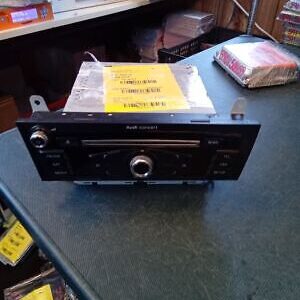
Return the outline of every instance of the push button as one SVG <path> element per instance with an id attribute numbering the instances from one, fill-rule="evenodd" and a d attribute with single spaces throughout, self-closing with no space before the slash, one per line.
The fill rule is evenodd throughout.
<path id="1" fill-rule="evenodd" d="M 214 169 L 212 172 L 213 175 L 216 176 L 224 176 L 228 174 L 228 171 L 227 170 L 219 169 Z"/>
<path id="2" fill-rule="evenodd" d="M 236 159 L 239 154 L 239 151 L 217 151 L 217 155 L 216 160 L 218 161 L 222 161 L 226 162 L 233 161 Z"/>
<path id="3" fill-rule="evenodd" d="M 54 170 L 53 173 L 55 176 L 65 176 L 69 175 L 69 172 L 66 170 Z"/>
<path id="4" fill-rule="evenodd" d="M 41 157 L 44 159 L 63 159 L 64 157 L 64 151 L 62 150 L 40 150 L 39 152 Z"/>
<path id="5" fill-rule="evenodd" d="M 65 148 L 66 147 L 77 147 L 79 144 L 78 139 L 74 138 L 62 137 L 61 138 L 57 138 L 56 140 L 58 145 L 61 147 Z"/>
<path id="6" fill-rule="evenodd" d="M 182 154 L 184 155 L 180 155 L 179 160 L 179 166 L 181 170 L 181 171 L 186 172 L 188 172 L 190 169 L 192 165 L 192 155 L 186 154 Z"/>
<path id="7" fill-rule="evenodd" d="M 224 143 L 224 138 L 212 137 L 208 138 L 207 137 L 204 141 L 206 146 L 211 147 L 216 147 L 214 148 L 222 147 Z"/>
<path id="8" fill-rule="evenodd" d="M 48 160 L 47 164 L 51 169 L 60 170 L 66 170 L 67 168 L 66 163 L 62 160 L 58 160 L 54 159 L 52 160 Z"/>
<path id="9" fill-rule="evenodd" d="M 231 165 L 229 161 L 220 161 L 215 164 L 216 168 L 225 169 L 227 169 L 231 167 Z"/>
<path id="10" fill-rule="evenodd" d="M 233 149 L 229 151 L 237 151 L 234 149 L 238 149 L 241 142 L 241 138 L 239 137 L 208 137 L 204 139 L 204 145 L 207 147 L 218 149 Z"/>

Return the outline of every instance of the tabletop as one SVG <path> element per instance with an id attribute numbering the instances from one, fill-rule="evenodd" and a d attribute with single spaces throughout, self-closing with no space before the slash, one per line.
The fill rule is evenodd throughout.
<path id="1" fill-rule="evenodd" d="M 212 57 L 220 45 L 180 62 L 196 64 L 218 113 L 228 113 L 237 97 L 244 96 L 247 103 L 246 117 L 259 121 L 262 126 L 257 141 L 239 180 L 215 182 L 214 186 L 189 186 L 109 187 L 77 186 L 70 182 L 41 182 L 18 132 L 14 130 L 0 135 L 0 193 L 10 207 L 32 235 L 38 245 L 47 255 L 81 299 L 184 299 L 289 300 L 300 299 L 300 284 L 299 280 L 300 264 L 300 200 L 300 156 L 299 97 L 300 83 L 251 90 L 241 87 L 218 66 L 213 61 Z M 252 41 L 251 37 L 244 36 L 230 42 Z"/>

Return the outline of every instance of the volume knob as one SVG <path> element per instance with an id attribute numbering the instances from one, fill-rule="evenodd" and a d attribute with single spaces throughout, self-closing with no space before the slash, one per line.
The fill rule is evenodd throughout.
<path id="1" fill-rule="evenodd" d="M 132 174 L 135 178 L 144 179 L 148 178 L 152 173 L 153 169 L 153 163 L 152 159 L 147 156 L 142 155 L 140 156 L 136 156 L 131 160 L 130 165 L 130 169 Z"/>
<path id="2" fill-rule="evenodd" d="M 49 139 L 46 133 L 42 130 L 36 130 L 31 134 L 30 139 L 31 144 L 36 148 L 40 149 L 45 148 L 48 144 L 49 143 Z"/>

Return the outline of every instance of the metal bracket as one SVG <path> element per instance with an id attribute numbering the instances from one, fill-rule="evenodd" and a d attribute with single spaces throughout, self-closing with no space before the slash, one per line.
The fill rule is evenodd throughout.
<path id="1" fill-rule="evenodd" d="M 245 115 L 246 105 L 247 107 L 246 99 L 242 97 L 239 97 L 234 104 L 231 111 L 231 118 L 234 120 L 243 120 Z"/>
<path id="2" fill-rule="evenodd" d="M 32 95 L 29 99 L 33 114 L 35 112 L 39 112 L 43 111 L 45 112 L 49 112 L 49 110 L 45 101 L 43 97 L 39 95 Z"/>

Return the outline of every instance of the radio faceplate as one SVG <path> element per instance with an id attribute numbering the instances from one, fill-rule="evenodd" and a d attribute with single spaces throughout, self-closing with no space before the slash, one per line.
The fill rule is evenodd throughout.
<path id="1" fill-rule="evenodd" d="M 97 182 L 148 182 L 153 183 L 166 182 L 183 182 L 203 180 L 233 180 L 238 179 L 248 158 L 257 136 L 260 125 L 256 122 L 245 120 L 234 120 L 230 118 L 198 116 L 200 114 L 170 114 L 166 113 L 132 114 L 105 114 L 46 112 L 35 112 L 30 119 L 18 120 L 17 125 L 40 175 L 43 180 L 55 180 Z"/>

